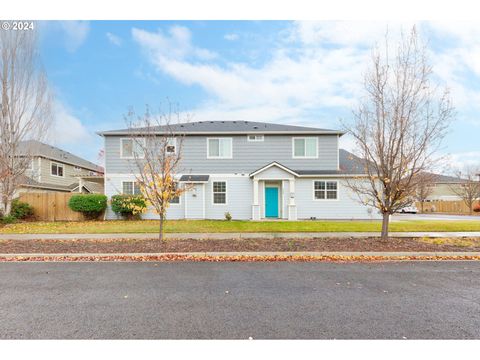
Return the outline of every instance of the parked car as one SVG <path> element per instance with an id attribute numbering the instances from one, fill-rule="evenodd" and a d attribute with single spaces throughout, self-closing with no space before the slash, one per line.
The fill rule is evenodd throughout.
<path id="1" fill-rule="evenodd" d="M 418 213 L 418 210 L 414 203 L 410 205 L 408 205 L 402 208 L 397 212 L 401 213 L 405 213 L 416 214 Z"/>

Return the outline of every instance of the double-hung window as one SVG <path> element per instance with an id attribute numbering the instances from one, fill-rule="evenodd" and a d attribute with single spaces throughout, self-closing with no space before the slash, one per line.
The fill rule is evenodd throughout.
<path id="1" fill-rule="evenodd" d="M 317 200 L 336 200 L 338 197 L 338 185 L 337 181 L 314 181 L 314 199 Z"/>
<path id="2" fill-rule="evenodd" d="M 250 142 L 263 142 L 264 140 L 264 135 L 248 135 L 247 140 Z"/>
<path id="3" fill-rule="evenodd" d="M 134 181 L 124 181 L 122 184 L 122 193 L 126 195 L 141 195 L 141 192 L 140 187 L 138 183 Z"/>
<path id="4" fill-rule="evenodd" d="M 51 175 L 54 176 L 63 177 L 64 175 L 64 167 L 63 165 L 58 163 L 52 162 L 51 165 Z"/>
<path id="5" fill-rule="evenodd" d="M 226 195 L 227 197 L 226 188 L 226 182 L 224 181 L 214 181 L 213 184 L 213 204 L 226 204 L 227 200 Z"/>
<path id="6" fill-rule="evenodd" d="M 122 138 L 120 141 L 121 148 L 120 151 L 121 158 L 129 159 L 138 158 L 144 158 L 143 147 L 141 147 L 145 145 L 145 139 Z"/>
<path id="7" fill-rule="evenodd" d="M 317 137 L 293 137 L 293 158 L 318 158 L 318 148 Z"/>
<path id="8" fill-rule="evenodd" d="M 207 138 L 207 158 L 212 159 L 232 159 L 232 138 Z"/>
<path id="9" fill-rule="evenodd" d="M 170 201 L 171 204 L 180 204 L 180 197 L 178 196 L 173 198 Z M 178 188 L 178 184 L 179 183 L 175 182 L 173 184 L 173 189 L 175 192 Z"/>

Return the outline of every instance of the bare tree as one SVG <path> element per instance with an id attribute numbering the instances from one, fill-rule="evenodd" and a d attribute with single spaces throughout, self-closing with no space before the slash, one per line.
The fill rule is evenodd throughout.
<path id="1" fill-rule="evenodd" d="M 47 135 L 52 117 L 51 105 L 52 99 L 48 87 L 45 72 L 41 69 L 37 48 L 37 38 L 34 30 L 24 31 L 12 31 L 0 30 L 0 94 L 1 98 L 0 111 L 0 186 L 1 210 L 5 216 L 10 213 L 12 199 L 21 182 L 26 170 L 30 166 L 32 158 L 31 150 L 25 148 L 21 149 L 21 142 L 27 140 L 42 140 Z"/>
<path id="2" fill-rule="evenodd" d="M 424 205 L 429 196 L 431 195 L 434 189 L 434 184 L 438 177 L 438 175 L 431 173 L 425 172 L 419 174 L 417 180 L 417 188 L 415 193 L 417 201 L 419 201 L 421 206 L 421 212 L 424 213 Z"/>
<path id="3" fill-rule="evenodd" d="M 132 110 L 126 117 L 129 125 L 129 133 L 133 135 L 132 150 L 135 166 L 136 180 L 147 203 L 153 207 L 159 216 L 159 240 L 164 243 L 164 226 L 167 210 L 171 202 L 176 201 L 185 191 L 189 190 L 189 185 L 179 186 L 176 176 L 181 170 L 180 166 L 183 156 L 183 145 L 184 135 L 180 130 L 179 123 L 189 121 L 188 115 L 183 120 L 180 113 L 170 102 L 166 112 L 161 111 L 156 115 L 152 115 L 147 106 L 147 112 L 139 118 Z"/>
<path id="4" fill-rule="evenodd" d="M 354 111 L 355 124 L 351 127 L 346 126 L 346 131 L 352 135 L 356 144 L 356 153 L 362 160 L 366 177 L 348 182 L 348 186 L 358 195 L 360 201 L 378 209 L 383 218 L 381 235 L 383 240 L 387 240 L 390 215 L 411 203 L 421 180 L 418 175 L 427 170 L 437 161 L 435 153 L 445 135 L 448 124 L 453 116 L 453 110 L 446 90 L 439 95 L 430 82 L 432 71 L 426 55 L 426 48 L 421 42 L 414 27 L 408 36 L 402 35 L 392 57 L 389 52 L 389 40 L 387 34 L 385 48 L 381 51 L 377 46 L 372 53 L 372 63 L 364 78 L 365 97 L 361 100 L 358 109 Z"/>
<path id="5" fill-rule="evenodd" d="M 473 211 L 473 206 L 475 205 L 475 201 L 480 199 L 480 179 L 478 179 L 479 175 L 480 168 L 466 167 L 464 171 L 458 171 L 456 175 L 458 178 L 458 182 L 449 186 L 452 192 L 456 195 L 461 198 L 469 210 L 469 214 L 471 215 Z"/>

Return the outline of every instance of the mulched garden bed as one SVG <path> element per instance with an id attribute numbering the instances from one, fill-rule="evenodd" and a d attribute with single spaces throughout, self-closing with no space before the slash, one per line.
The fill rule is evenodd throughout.
<path id="1" fill-rule="evenodd" d="M 176 240 L 167 240 L 165 247 L 156 239 L 145 240 L 133 239 L 86 239 L 64 240 L 0 240 L 0 253 L 8 254 L 19 253 L 105 253 L 147 253 L 170 252 L 226 252 L 245 251 L 249 252 L 276 251 L 347 251 L 351 252 L 360 251 L 384 251 L 388 252 L 429 251 L 480 251 L 480 239 L 470 239 L 471 246 L 446 244 L 436 244 L 413 238 L 392 238 L 385 242 L 378 238 L 329 238 L 307 239 L 257 239 L 203 240 L 192 239 Z"/>

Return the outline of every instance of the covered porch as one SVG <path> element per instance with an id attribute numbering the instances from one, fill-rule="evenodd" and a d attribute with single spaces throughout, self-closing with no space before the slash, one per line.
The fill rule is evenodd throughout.
<path id="1" fill-rule="evenodd" d="M 274 219 L 297 220 L 297 211 L 295 199 L 295 183 L 297 174 L 279 163 L 273 162 L 261 168 L 250 174 L 253 182 L 252 217 L 253 220 Z"/>

